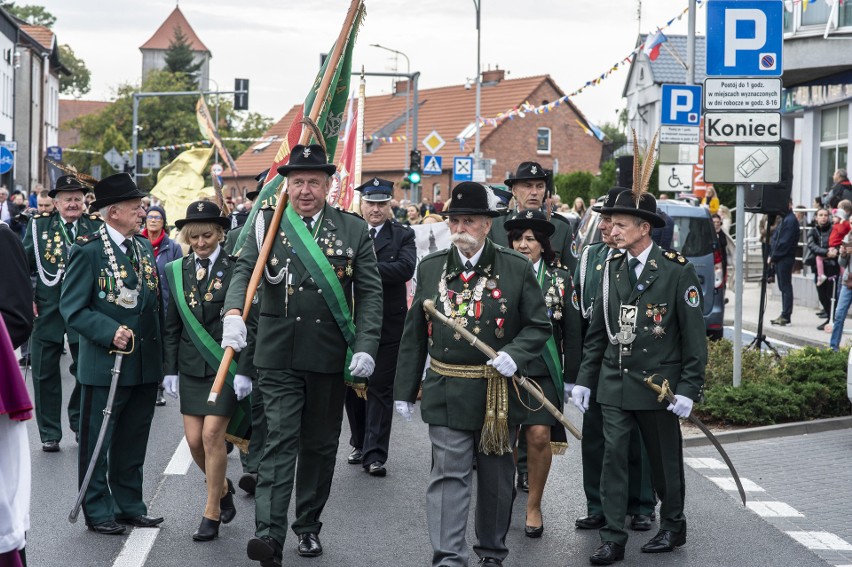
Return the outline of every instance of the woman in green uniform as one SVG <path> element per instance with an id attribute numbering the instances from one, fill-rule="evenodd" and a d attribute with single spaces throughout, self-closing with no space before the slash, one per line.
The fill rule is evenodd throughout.
<path id="1" fill-rule="evenodd" d="M 519 372 L 536 383 L 550 402 L 560 410 L 563 406 L 563 384 L 564 380 L 563 359 L 570 334 L 568 328 L 571 315 L 572 280 L 570 275 L 559 266 L 549 240 L 555 229 L 540 210 L 527 210 L 505 223 L 508 239 L 514 250 L 529 258 L 545 299 L 549 318 L 552 324 L 552 336 L 541 355 Z M 565 430 L 551 414 L 526 392 L 522 391 L 524 402 L 531 410 L 522 425 L 526 433 L 528 482 L 529 486 L 526 517 L 525 536 L 533 538 L 540 538 L 544 529 L 541 508 L 542 495 L 549 473 L 553 452 L 551 443 L 563 450 L 567 445 Z"/>
<path id="2" fill-rule="evenodd" d="M 215 405 L 207 405 L 207 399 L 218 368 L 209 365 L 211 346 L 217 349 L 222 337 L 222 311 L 225 297 L 235 263 L 220 246 L 230 221 L 222 216 L 218 206 L 209 201 L 198 201 L 189 205 L 185 218 L 174 223 L 181 232 L 179 239 L 192 249 L 190 254 L 167 265 L 166 274 L 170 292 L 164 336 L 164 354 L 166 375 L 163 382 L 166 392 L 176 398 L 180 392 L 180 410 L 183 415 L 185 434 L 193 459 L 206 476 L 207 500 L 200 526 L 193 536 L 195 541 L 209 541 L 217 537 L 220 524 L 230 522 L 236 514 L 233 498 L 233 484 L 226 476 L 227 457 L 224 434 L 238 401 L 251 392 L 251 381 L 242 365 L 238 365 L 233 388 L 224 387 Z"/>

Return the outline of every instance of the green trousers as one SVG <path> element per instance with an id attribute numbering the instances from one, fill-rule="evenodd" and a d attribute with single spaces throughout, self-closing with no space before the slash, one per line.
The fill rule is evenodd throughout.
<path id="1" fill-rule="evenodd" d="M 258 386 L 258 380 L 254 378 L 251 399 L 251 418 L 252 426 L 248 449 L 248 453 L 244 453 L 240 452 L 240 459 L 244 473 L 250 473 L 257 474 L 260 462 L 266 442 L 267 432 L 266 419 L 263 406 L 263 397 Z"/>
<path id="2" fill-rule="evenodd" d="M 295 477 L 296 496 L 295 519 L 292 525 L 294 533 L 318 533 L 322 526 L 319 518 L 329 496 L 335 465 L 335 461 L 342 422 L 346 386 L 341 374 L 324 374 L 283 370 L 259 370 L 258 386 L 262 396 L 267 427 L 266 445 L 259 466 L 256 493 L 256 533 L 257 537 L 270 536 L 283 545 L 288 525 L 287 516 Z"/>
<path id="3" fill-rule="evenodd" d="M 683 512 L 685 491 L 681 433 L 677 416 L 665 410 L 626 411 L 614 406 L 602 404 L 603 427 L 605 443 L 601 487 L 601 498 L 606 524 L 600 531 L 601 541 L 610 541 L 625 546 L 628 538 L 625 526 L 628 504 L 628 456 L 631 433 L 637 424 L 648 453 L 654 488 L 661 501 L 659 518 L 661 530 L 679 532 L 686 529 L 686 520 Z"/>
<path id="4" fill-rule="evenodd" d="M 62 439 L 61 415 L 62 411 L 62 381 L 60 363 L 64 344 L 32 339 L 31 344 L 31 355 L 33 378 L 33 387 L 36 418 L 40 436 L 42 443 L 53 440 L 58 441 Z M 67 407 L 70 429 L 76 433 L 79 429 L 80 401 L 80 384 L 76 380 L 76 369 L 79 347 L 79 343 L 68 344 L 72 359 L 70 371 L 75 378 L 75 382 Z"/>
<path id="5" fill-rule="evenodd" d="M 83 501 L 83 510 L 87 525 L 98 524 L 115 519 L 126 519 L 148 513 L 142 492 L 143 469 L 150 427 L 154 414 L 157 383 L 128 387 L 117 387 L 109 423 L 100 453 Z M 107 402 L 109 387 L 81 385 L 80 438 L 78 464 L 78 486 L 80 486 L 92 457 L 104 417 L 103 411 Z"/>

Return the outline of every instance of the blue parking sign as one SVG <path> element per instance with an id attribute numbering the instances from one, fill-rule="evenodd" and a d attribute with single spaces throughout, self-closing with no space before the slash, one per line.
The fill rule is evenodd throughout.
<path id="1" fill-rule="evenodd" d="M 707 76 L 781 76 L 783 69 L 782 61 L 783 43 L 783 17 L 784 7 L 783 0 L 710 0 L 707 5 L 706 72 Z"/>
<path id="2" fill-rule="evenodd" d="M 663 84 L 662 89 L 662 102 L 661 125 L 670 125 L 699 126 L 702 100 L 702 86 L 671 85 Z"/>
<path id="3" fill-rule="evenodd" d="M 12 153 L 9 149 L 4 146 L 0 146 L 0 174 L 4 174 L 8 172 L 13 168 L 14 164 L 14 157 Z"/>

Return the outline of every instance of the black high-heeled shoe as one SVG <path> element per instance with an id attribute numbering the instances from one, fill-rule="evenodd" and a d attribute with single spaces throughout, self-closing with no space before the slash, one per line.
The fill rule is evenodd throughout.
<path id="1" fill-rule="evenodd" d="M 192 536 L 193 541 L 211 541 L 218 537 L 219 527 L 221 520 L 212 520 L 203 516 L 198 530 Z"/>
<path id="2" fill-rule="evenodd" d="M 542 521 L 542 525 L 537 527 L 532 526 L 528 525 L 525 525 L 525 536 L 531 538 L 541 538 L 544 530 L 543 521 L 543 514 L 541 515 Z"/>
<path id="3" fill-rule="evenodd" d="M 227 493 L 220 499 L 220 521 L 225 524 L 230 523 L 236 515 L 236 510 L 233 498 L 235 491 L 234 486 L 231 480 L 226 478 L 228 489 Z"/>

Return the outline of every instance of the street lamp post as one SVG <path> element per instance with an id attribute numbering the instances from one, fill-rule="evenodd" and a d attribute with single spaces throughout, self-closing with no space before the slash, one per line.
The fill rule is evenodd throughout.
<path id="1" fill-rule="evenodd" d="M 480 51 L 480 18 L 481 0 L 473 0 L 476 12 L 477 47 L 476 92 L 475 127 L 475 141 L 474 160 L 475 168 L 479 166 L 479 162 L 481 158 L 480 147 L 480 130 L 481 98 L 481 74 Z"/>
<path id="2" fill-rule="evenodd" d="M 406 110 L 405 108 L 406 126 L 405 155 L 404 159 L 407 168 L 409 153 L 409 141 L 411 136 L 410 131 L 410 98 L 412 85 L 410 69 L 410 61 L 407 55 L 403 52 L 386 47 L 379 44 L 370 44 L 374 47 L 385 50 L 404 57 L 406 61 L 406 73 L 408 82 L 406 92 Z M 414 143 L 414 147 L 416 150 L 417 143 L 415 139 Z"/>

